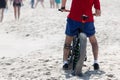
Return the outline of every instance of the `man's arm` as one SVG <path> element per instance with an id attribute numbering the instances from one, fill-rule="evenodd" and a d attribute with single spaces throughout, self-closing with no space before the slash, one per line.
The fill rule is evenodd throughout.
<path id="1" fill-rule="evenodd" d="M 100 5 L 100 1 L 98 0 L 94 0 L 94 4 L 95 12 L 95 16 L 101 16 L 101 12 Z"/>

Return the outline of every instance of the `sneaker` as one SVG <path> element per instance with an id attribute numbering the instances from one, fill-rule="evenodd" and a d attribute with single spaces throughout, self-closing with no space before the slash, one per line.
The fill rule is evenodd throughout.
<path id="1" fill-rule="evenodd" d="M 94 70 L 99 70 L 99 64 L 98 63 L 94 63 L 93 66 L 94 66 Z"/>
<path id="2" fill-rule="evenodd" d="M 68 64 L 67 63 L 63 65 L 63 69 L 66 70 L 68 69 Z"/>

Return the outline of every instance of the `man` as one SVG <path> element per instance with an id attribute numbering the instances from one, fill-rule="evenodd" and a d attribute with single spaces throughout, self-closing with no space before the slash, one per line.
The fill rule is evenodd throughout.
<path id="1" fill-rule="evenodd" d="M 92 49 L 94 58 L 94 62 L 93 67 L 94 65 L 94 70 L 98 70 L 99 69 L 99 65 L 97 59 L 98 61 L 98 45 L 95 35 L 95 29 L 93 15 L 92 11 L 92 7 L 94 4 L 95 11 L 94 15 L 96 16 L 100 16 L 101 15 L 100 4 L 99 0 L 72 0 L 72 2 L 69 15 L 68 14 L 66 29 L 65 34 L 66 32 L 66 37 L 64 47 L 63 60 L 64 66 L 63 64 L 63 69 L 67 69 L 68 68 L 68 64 L 67 59 L 69 54 L 71 42 L 73 40 L 73 36 L 77 34 L 78 33 L 78 29 L 81 29 L 83 33 L 84 32 L 86 34 L 89 39 L 90 42 L 92 46 Z M 62 0 L 61 11 L 68 11 L 65 8 L 66 5 L 66 1 L 68 0 Z M 85 24 L 83 28 L 82 24 L 82 20 L 81 16 L 82 16 L 84 15 L 88 16 L 88 19 L 87 19 Z"/>

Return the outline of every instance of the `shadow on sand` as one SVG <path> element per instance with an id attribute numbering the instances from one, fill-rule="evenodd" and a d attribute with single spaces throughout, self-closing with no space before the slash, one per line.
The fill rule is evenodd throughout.
<path id="1" fill-rule="evenodd" d="M 104 74 L 105 74 L 105 72 L 101 70 L 87 70 L 84 74 L 83 72 L 83 76 L 76 76 L 83 80 L 90 80 L 90 77 L 93 76 L 100 76 Z M 74 72 L 71 70 L 65 70 L 65 73 L 66 79 L 69 79 L 73 77 L 72 73 Z"/>

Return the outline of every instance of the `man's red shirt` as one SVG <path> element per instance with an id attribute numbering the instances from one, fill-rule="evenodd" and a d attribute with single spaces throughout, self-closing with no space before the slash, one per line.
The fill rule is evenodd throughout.
<path id="1" fill-rule="evenodd" d="M 83 14 L 88 16 L 89 18 L 88 17 L 87 22 L 93 22 L 94 21 L 93 17 L 92 8 L 93 4 L 95 9 L 99 9 L 100 11 L 100 4 L 99 0 L 72 0 L 72 3 L 69 15 L 68 14 L 68 18 L 70 18 L 76 21 L 82 22 L 80 21 L 82 21 L 81 17 Z"/>

